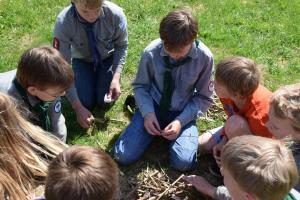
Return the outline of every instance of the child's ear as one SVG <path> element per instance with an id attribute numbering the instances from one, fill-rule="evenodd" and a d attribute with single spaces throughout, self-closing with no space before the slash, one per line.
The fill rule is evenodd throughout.
<path id="1" fill-rule="evenodd" d="M 29 86 L 27 89 L 27 92 L 34 96 L 36 96 L 37 90 L 37 88 L 33 86 Z"/>

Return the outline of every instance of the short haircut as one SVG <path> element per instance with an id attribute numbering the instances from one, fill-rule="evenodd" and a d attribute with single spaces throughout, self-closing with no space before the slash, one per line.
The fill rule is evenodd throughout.
<path id="1" fill-rule="evenodd" d="M 291 151 L 280 141 L 268 138 L 257 136 L 248 136 L 235 137 L 226 144 L 222 150 L 221 159 L 222 166 L 229 172 L 240 187 L 244 191 L 255 196 L 257 198 L 263 200 L 282 200 L 295 185 L 298 179 L 297 167 Z"/>
<path id="2" fill-rule="evenodd" d="M 234 95 L 238 94 L 244 97 L 251 95 L 255 91 L 259 85 L 260 79 L 260 73 L 258 65 L 252 60 L 248 58 L 242 57 L 229 57 L 220 61 L 216 67 L 216 71 L 215 76 L 216 81 L 224 86 L 228 91 L 230 93 Z"/>
<path id="3" fill-rule="evenodd" d="M 19 61 L 17 69 L 16 77 L 21 86 L 26 89 L 31 86 L 37 87 L 41 90 L 45 90 L 51 87 L 58 87 L 62 89 L 66 89 L 70 87 L 70 86 L 73 81 L 74 77 L 73 71 L 71 67 L 64 59 L 60 53 L 55 49 L 51 47 L 42 46 L 42 47 L 31 48 L 24 52 Z"/>
<path id="4" fill-rule="evenodd" d="M 91 8 L 89 9 L 97 8 L 101 7 L 104 1 L 105 0 L 72 0 L 72 2 L 76 4 L 80 4 L 86 8 Z"/>
<path id="5" fill-rule="evenodd" d="M 274 93 L 270 101 L 270 106 L 274 111 L 276 117 L 283 119 L 288 119 L 290 122 L 292 126 L 295 131 L 300 133 L 300 83 L 298 83 L 293 85 L 289 85 L 282 87 L 276 91 Z"/>
<path id="6" fill-rule="evenodd" d="M 46 200 L 75 200 L 79 199 L 98 200 L 111 200 L 119 187 L 118 170 L 117 166 L 110 156 L 106 154 L 103 150 L 85 146 L 78 146 L 74 145 L 61 153 L 50 163 L 46 180 L 45 193 Z"/>
<path id="7" fill-rule="evenodd" d="M 165 47 L 170 51 L 175 51 L 180 49 L 191 43 L 196 39 L 198 30 L 198 23 L 196 19 L 192 16 L 190 9 L 185 8 L 187 9 L 178 10 L 170 12 L 167 16 L 164 17 L 160 24 L 159 34 L 163 42 Z"/>

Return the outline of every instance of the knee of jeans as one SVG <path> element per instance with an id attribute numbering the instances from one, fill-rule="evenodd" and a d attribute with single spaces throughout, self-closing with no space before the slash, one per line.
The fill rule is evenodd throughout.
<path id="1" fill-rule="evenodd" d="M 175 169 L 182 172 L 190 170 L 194 168 L 196 163 L 196 158 L 197 150 L 185 149 L 184 149 L 176 150 L 176 149 L 171 151 L 170 160 L 171 166 Z"/>
<path id="2" fill-rule="evenodd" d="M 124 165 L 128 165 L 133 163 L 138 160 L 138 157 L 135 152 L 133 152 L 130 148 L 126 148 L 124 141 L 118 140 L 115 145 L 114 148 L 114 158 L 119 164 Z"/>
<path id="3" fill-rule="evenodd" d="M 227 137 L 230 139 L 237 136 L 241 135 L 248 134 L 248 126 L 249 128 L 247 121 L 242 117 L 237 115 L 233 115 L 227 120 L 224 126 Z"/>

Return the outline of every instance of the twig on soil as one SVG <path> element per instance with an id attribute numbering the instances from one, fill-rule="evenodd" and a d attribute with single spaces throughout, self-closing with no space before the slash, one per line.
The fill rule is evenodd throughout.
<path id="1" fill-rule="evenodd" d="M 156 200 L 157 200 L 161 199 L 164 195 L 165 194 L 169 191 L 171 187 L 175 185 L 180 179 L 181 181 L 181 178 L 185 175 L 183 174 L 173 182 L 165 191 L 160 194 Z"/>
<path id="2" fill-rule="evenodd" d="M 139 188 L 139 184 L 137 184 L 137 186 L 133 188 L 134 189 L 130 191 L 123 199 L 127 199 Z M 154 176 L 160 171 L 156 171 L 154 172 L 149 176 Z M 147 178 L 143 180 L 142 183 L 148 180 L 149 178 L 150 177 L 145 177 Z"/>

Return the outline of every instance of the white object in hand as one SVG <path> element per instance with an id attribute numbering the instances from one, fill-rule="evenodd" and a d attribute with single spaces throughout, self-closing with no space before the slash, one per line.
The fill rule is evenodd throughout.
<path id="1" fill-rule="evenodd" d="M 110 96 L 106 93 L 104 97 L 104 102 L 107 103 L 111 103 L 112 101 L 111 96 Z"/>

